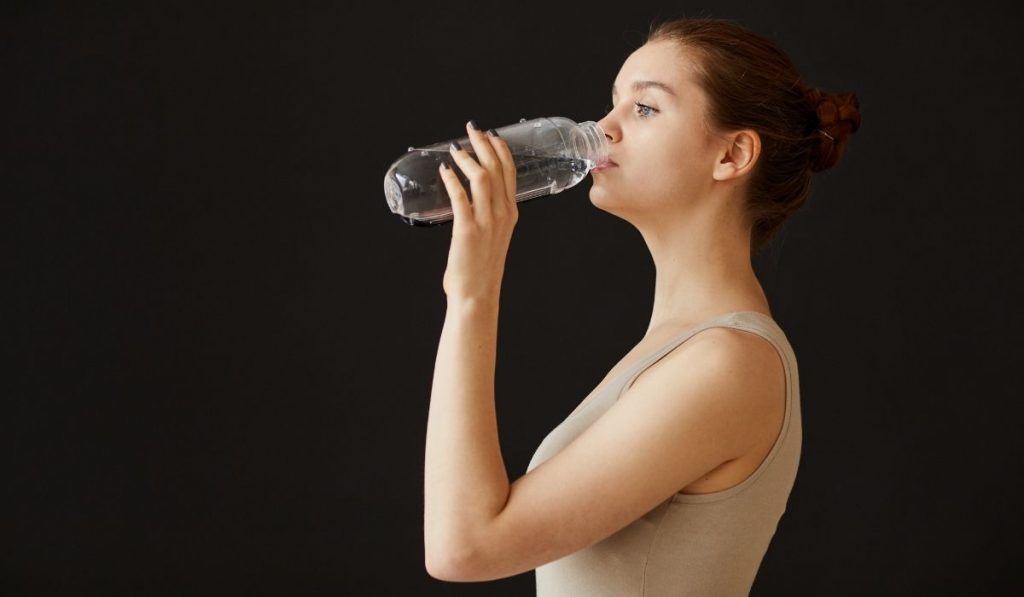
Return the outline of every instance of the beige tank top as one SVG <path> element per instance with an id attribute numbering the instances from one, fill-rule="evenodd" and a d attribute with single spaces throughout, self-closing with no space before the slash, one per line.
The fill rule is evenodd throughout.
<path id="1" fill-rule="evenodd" d="M 751 310 L 726 313 L 691 328 L 651 355 L 626 370 L 548 434 L 540 444 L 527 467 L 528 472 L 563 449 L 599 418 L 645 369 L 698 332 L 711 327 L 729 327 L 756 333 L 771 342 L 783 359 L 786 381 L 786 407 L 781 431 L 771 449 L 757 469 L 743 481 L 725 490 L 704 494 L 675 493 L 639 519 L 610 536 L 579 551 L 535 569 L 537 597 L 728 596 L 748 595 L 763 557 L 782 517 L 798 470 L 802 440 L 797 359 L 783 331 L 771 317 Z"/>

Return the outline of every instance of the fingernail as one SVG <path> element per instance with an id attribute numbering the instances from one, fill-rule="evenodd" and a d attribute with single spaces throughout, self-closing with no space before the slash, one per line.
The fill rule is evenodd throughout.
<path id="1" fill-rule="evenodd" d="M 454 151 L 460 151 L 462 148 L 460 144 L 456 141 L 452 141 L 450 144 L 450 149 Z"/>
<path id="2" fill-rule="evenodd" d="M 441 167 L 446 170 L 450 170 L 450 167 L 446 160 L 441 160 Z"/>
<path id="3" fill-rule="evenodd" d="M 495 129 L 492 128 L 487 130 L 487 134 L 492 137 L 497 137 L 499 136 Z"/>
<path id="4" fill-rule="evenodd" d="M 474 130 L 479 130 L 479 128 L 475 121 L 476 120 L 470 120 L 468 123 L 469 127 L 473 129 Z"/>

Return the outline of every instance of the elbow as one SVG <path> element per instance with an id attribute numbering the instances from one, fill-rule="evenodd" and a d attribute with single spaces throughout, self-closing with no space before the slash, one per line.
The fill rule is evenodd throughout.
<path id="1" fill-rule="evenodd" d="M 425 567 L 429 576 L 435 579 L 443 581 L 455 582 L 460 581 L 461 577 L 459 576 L 457 567 L 451 565 L 443 562 L 435 562 L 428 557 L 425 562 Z"/>
<path id="2" fill-rule="evenodd" d="M 471 566 L 473 559 L 471 550 L 459 547 L 432 547 L 428 545 L 425 550 L 425 557 L 424 562 L 427 573 L 432 577 L 438 580 L 456 582 L 464 582 L 473 579 Z"/>

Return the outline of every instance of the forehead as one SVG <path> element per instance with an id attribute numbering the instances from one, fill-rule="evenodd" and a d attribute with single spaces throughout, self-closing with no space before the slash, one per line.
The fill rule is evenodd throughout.
<path id="1" fill-rule="evenodd" d="M 662 95 L 670 99 L 677 99 L 689 93 L 692 83 L 690 74 L 691 70 L 690 59 L 676 43 L 667 41 L 660 41 L 645 44 L 632 53 L 624 62 L 612 87 L 612 94 L 616 95 L 634 90 L 634 85 L 639 83 L 640 87 L 652 89 L 654 93 Z M 661 88 L 662 84 L 674 92 L 674 95 Z"/>

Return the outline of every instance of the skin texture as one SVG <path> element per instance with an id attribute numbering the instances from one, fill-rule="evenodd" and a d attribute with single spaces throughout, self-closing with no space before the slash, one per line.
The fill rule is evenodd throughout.
<path id="1" fill-rule="evenodd" d="M 428 418 L 424 476 L 424 550 L 427 573 L 442 580 L 482 581 L 520 574 L 579 550 L 618 531 L 682 489 L 704 485 L 708 491 L 735 485 L 758 465 L 780 430 L 785 397 L 784 373 L 779 356 L 767 341 L 752 333 L 718 327 L 702 331 L 643 372 L 604 415 L 561 452 L 510 484 L 501 453 L 495 408 L 494 379 L 500 287 L 509 243 L 517 220 L 514 165 L 506 144 L 466 125 L 477 159 L 462 151 L 452 151 L 453 162 L 468 176 L 474 201 L 470 203 L 456 175 L 441 170 L 454 210 L 453 237 L 443 284 L 448 303 L 437 354 Z M 608 136 L 611 157 L 620 167 L 595 172 L 590 194 L 592 204 L 637 226 L 649 246 L 657 267 L 654 308 L 647 334 L 610 375 L 689 325 L 732 310 L 770 312 L 749 260 L 749 240 L 740 204 L 745 183 L 760 150 L 760 140 L 753 131 L 713 132 L 706 124 L 704 96 L 691 78 L 689 57 L 676 46 L 663 42 L 645 45 L 627 58 L 616 79 L 616 106 L 600 123 Z M 662 80 L 676 91 L 676 97 L 652 90 L 632 91 L 634 80 Z M 658 108 L 658 113 L 634 105 L 634 101 Z"/>
<path id="2" fill-rule="evenodd" d="M 652 255 L 657 271 L 653 307 L 648 332 L 666 325 L 677 328 L 732 309 L 731 304 L 767 313 L 767 301 L 756 278 L 749 257 L 749 227 L 741 206 L 746 184 L 761 147 L 759 136 L 752 130 L 725 132 L 711 130 L 706 117 L 707 99 L 694 78 L 694 63 L 688 52 L 672 42 L 663 41 L 644 45 L 626 59 L 614 84 L 614 107 L 599 123 L 608 137 L 610 158 L 620 166 L 595 172 L 590 194 L 592 204 L 631 223 L 640 231 Z M 630 86 L 637 80 L 656 80 L 671 86 L 676 96 L 652 88 L 634 93 Z M 636 107 L 635 101 L 653 109 Z"/>

